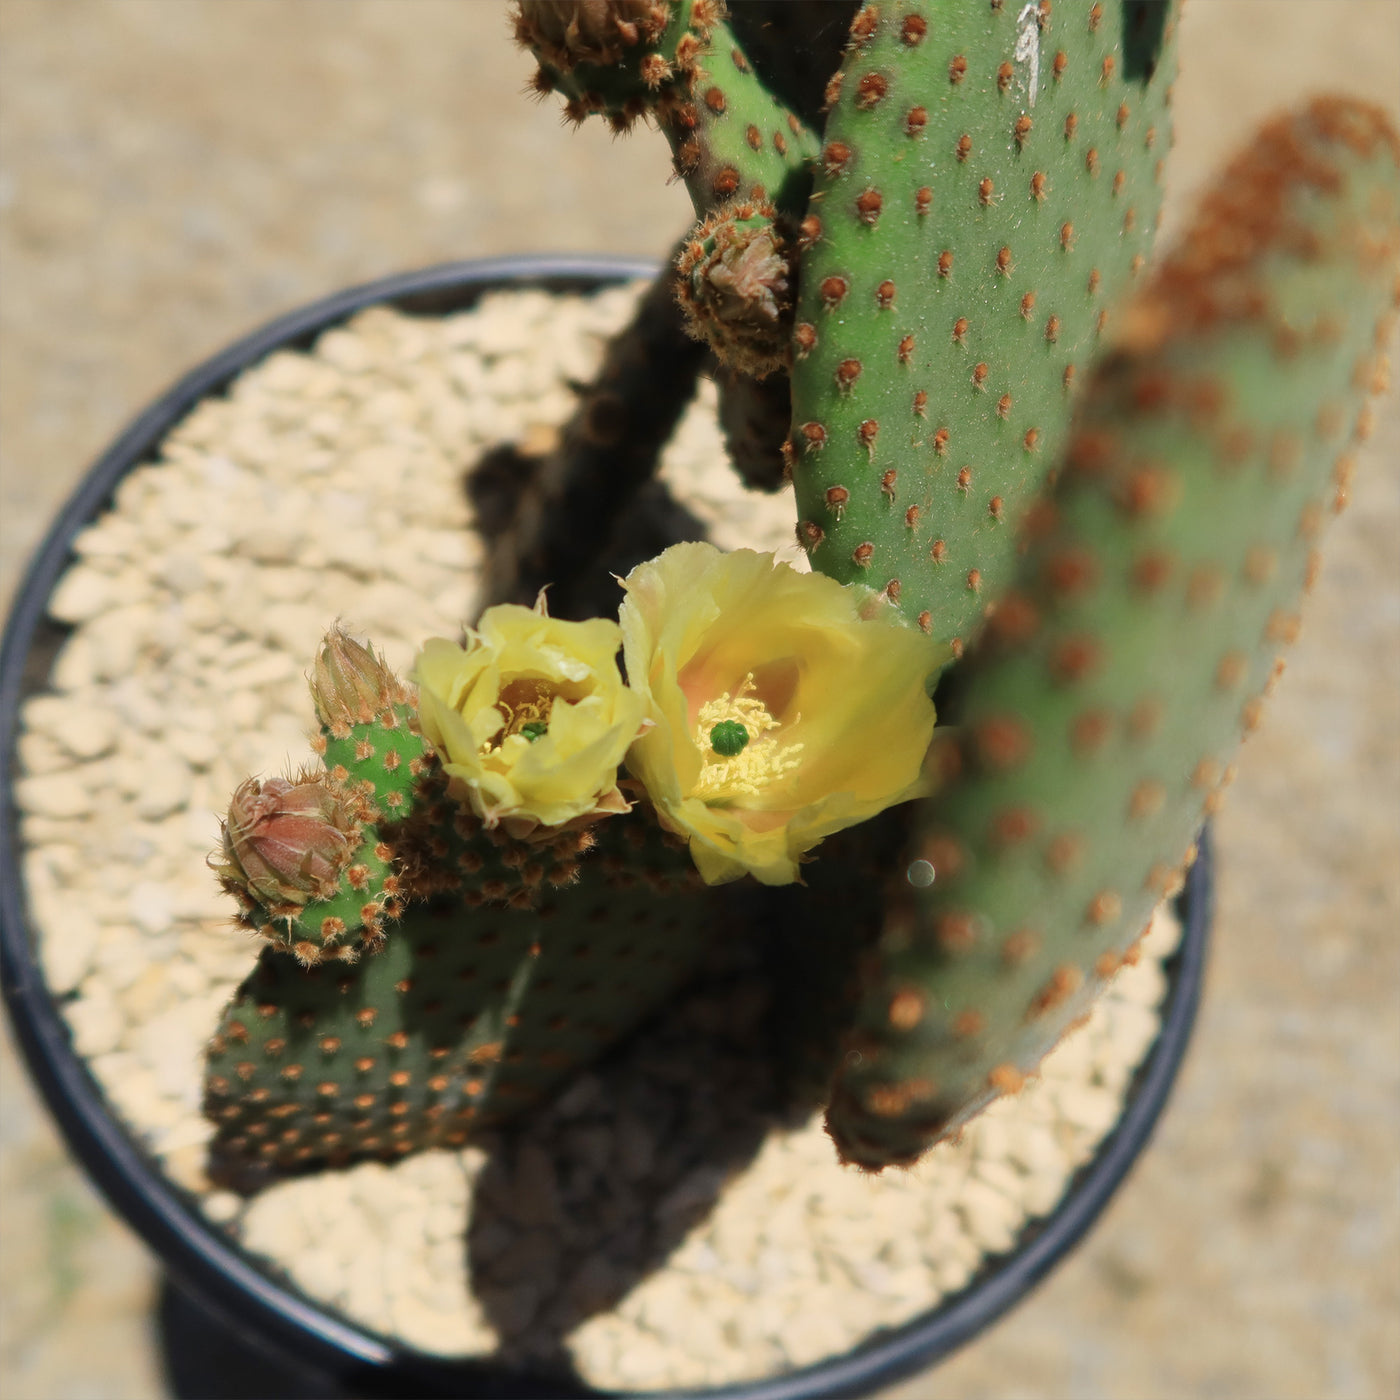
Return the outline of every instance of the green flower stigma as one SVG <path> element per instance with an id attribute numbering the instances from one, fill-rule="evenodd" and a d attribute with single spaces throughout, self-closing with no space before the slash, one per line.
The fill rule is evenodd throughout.
<path id="1" fill-rule="evenodd" d="M 712 750 L 724 758 L 733 757 L 741 753 L 750 741 L 749 733 L 743 724 L 734 720 L 725 720 L 716 724 L 710 731 L 709 737 Z"/>
<path id="2" fill-rule="evenodd" d="M 532 721 L 521 725 L 518 732 L 531 743 L 535 742 L 547 733 L 547 723 Z"/>

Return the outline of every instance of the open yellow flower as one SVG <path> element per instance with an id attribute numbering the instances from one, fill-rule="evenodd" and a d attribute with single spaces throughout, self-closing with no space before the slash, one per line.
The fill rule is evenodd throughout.
<path id="1" fill-rule="evenodd" d="M 465 648 L 443 639 L 432 639 L 421 648 L 415 668 L 422 733 L 438 754 L 456 797 L 468 802 L 489 827 L 503 822 L 513 835 L 525 837 L 537 826 L 552 827 L 628 810 L 616 784 L 618 766 L 644 720 L 645 703 L 624 685 L 615 660 L 621 637 L 617 624 L 600 618 L 578 623 L 548 618 L 542 596 L 534 609 L 504 604 L 487 609 Z"/>
<path id="2" fill-rule="evenodd" d="M 945 658 L 941 650 L 882 603 L 867 621 L 869 591 L 845 588 L 823 575 L 804 574 L 751 550 L 723 553 L 708 544 L 676 545 L 630 573 L 620 614 L 629 684 L 646 697 L 653 725 L 630 747 L 626 766 L 643 783 L 665 826 L 688 837 L 692 857 L 705 882 L 716 885 L 750 873 L 767 885 L 797 881 L 799 857 L 825 837 L 925 791 L 921 768 L 936 719 L 925 683 Z"/>

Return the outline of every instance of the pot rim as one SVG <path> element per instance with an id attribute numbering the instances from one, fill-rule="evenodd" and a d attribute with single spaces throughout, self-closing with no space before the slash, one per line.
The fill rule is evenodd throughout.
<path id="1" fill-rule="evenodd" d="M 108 1106 L 102 1090 L 75 1051 L 58 1003 L 45 985 L 25 909 L 13 784 L 20 705 L 45 682 L 30 661 L 40 637 L 58 635 L 46 620 L 47 601 L 72 558 L 72 538 L 107 506 L 122 477 L 153 456 L 161 440 L 201 399 L 222 393 L 241 372 L 278 349 L 306 349 L 324 332 L 371 305 L 387 304 L 410 314 L 441 315 L 467 309 L 487 293 L 514 287 L 577 293 L 656 274 L 657 262 L 638 258 L 522 256 L 452 262 L 359 284 L 277 317 L 187 372 L 133 419 L 95 463 L 60 511 L 21 579 L 0 646 L 0 745 L 6 778 L 0 801 L 0 978 L 10 1021 L 28 1068 L 69 1147 L 113 1208 L 139 1233 L 167 1270 L 250 1340 L 304 1362 L 314 1358 L 345 1383 L 382 1389 L 398 1380 L 425 1395 L 597 1395 L 578 1384 L 502 1371 L 487 1361 L 444 1361 L 362 1328 L 277 1281 L 199 1210 L 194 1197 L 175 1184 Z M 1167 966 L 1169 981 L 1158 1038 L 1129 1083 L 1122 1116 L 1091 1159 L 1075 1174 L 1054 1212 L 1025 1226 L 1011 1252 L 987 1259 L 964 1288 L 921 1317 L 877 1334 L 852 1351 L 775 1378 L 692 1392 L 719 1400 L 801 1400 L 866 1394 L 930 1365 L 990 1325 L 1046 1275 L 1085 1235 L 1146 1146 L 1187 1048 L 1199 999 L 1213 902 L 1213 864 L 1208 829 L 1177 903 L 1184 938 Z M 683 1391 L 645 1392 L 675 1400 Z"/>

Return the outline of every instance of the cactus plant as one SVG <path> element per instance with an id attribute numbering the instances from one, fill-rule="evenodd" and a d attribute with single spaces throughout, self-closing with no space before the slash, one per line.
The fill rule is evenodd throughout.
<path id="1" fill-rule="evenodd" d="M 519 0 L 517 30 L 571 119 L 652 120 L 666 133 L 698 217 L 538 479 L 543 491 L 501 499 L 490 601 L 456 672 L 423 653 L 417 697 L 366 649 L 332 633 L 312 675 L 324 769 L 241 787 L 231 808 L 218 875 L 267 946 L 211 1043 L 206 1094 L 222 1171 L 233 1181 L 452 1143 L 537 1101 L 669 998 L 716 940 L 744 924 L 746 872 L 800 912 L 811 943 L 806 996 L 778 1006 L 798 1081 L 829 1100 L 828 1126 L 842 1159 L 869 1170 L 910 1162 L 999 1094 L 1014 1092 L 1125 959 L 1155 903 L 1171 891 L 1279 667 L 1329 506 L 1340 506 L 1398 300 L 1400 140 L 1377 110 L 1330 97 L 1270 124 L 1222 178 L 1177 250 L 1152 267 L 1174 67 L 1174 5 L 967 7 L 922 0 L 810 8 L 814 25 L 850 13 L 845 49 L 763 47 L 753 5 L 731 25 L 715 0 Z M 756 485 L 792 477 L 796 532 L 814 573 L 687 544 L 631 571 L 618 634 L 557 631 L 530 651 L 491 638 L 520 626 L 538 585 L 555 580 L 565 617 L 599 563 L 606 518 L 579 523 L 570 499 L 624 508 L 683 403 L 703 353 L 713 359 L 741 472 Z M 681 306 L 708 348 L 673 357 L 658 393 L 638 343 L 680 345 Z M 625 638 L 625 683 L 609 658 Z M 816 110 L 813 63 L 828 62 Z"/>

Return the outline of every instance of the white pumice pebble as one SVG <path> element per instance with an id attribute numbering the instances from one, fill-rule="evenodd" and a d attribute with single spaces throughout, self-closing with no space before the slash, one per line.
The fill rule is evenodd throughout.
<path id="1" fill-rule="evenodd" d="M 77 535 L 74 562 L 50 599 L 50 615 L 72 627 L 43 692 L 26 701 L 18 783 L 29 898 L 52 991 L 73 994 L 63 1009 L 77 1045 L 118 1112 L 215 1223 L 309 1294 L 365 1326 L 439 1355 L 539 1355 L 559 1336 L 584 1380 L 602 1390 L 718 1387 L 817 1362 L 934 1307 L 1059 1201 L 1074 1169 L 1113 1126 L 1133 1067 L 1151 1047 L 1179 926 L 1163 913 L 1086 1026 L 1049 1055 L 1038 1078 L 908 1170 L 869 1177 L 839 1167 L 820 1117 L 771 1129 L 751 1061 L 716 1043 L 734 1062 L 717 1103 L 692 1103 L 675 1090 L 678 1049 L 662 1026 L 624 1071 L 587 1071 L 518 1133 L 509 1174 L 492 1158 L 502 1139 L 275 1183 L 246 1201 L 206 1180 L 201 1053 L 231 992 L 256 964 L 260 940 L 231 926 L 231 908 L 206 867 L 230 793 L 247 775 L 282 775 L 309 761 L 313 716 L 304 680 L 323 632 L 338 619 L 404 671 L 427 636 L 456 636 L 475 614 L 483 552 L 462 486 L 463 468 L 492 445 L 559 426 L 640 292 L 634 284 L 584 299 L 492 293 L 471 312 L 425 321 L 377 306 L 322 336 L 310 353 L 277 352 L 172 430 L 160 456 L 118 486 L 114 508 Z M 770 549 L 801 570 L 790 494 L 745 491 L 724 458 L 713 383 L 703 381 L 662 460 L 661 478 L 723 548 Z M 753 1131 L 744 1150 L 708 1150 L 735 1128 Z"/>

